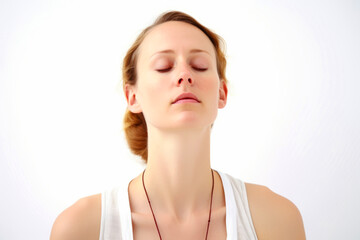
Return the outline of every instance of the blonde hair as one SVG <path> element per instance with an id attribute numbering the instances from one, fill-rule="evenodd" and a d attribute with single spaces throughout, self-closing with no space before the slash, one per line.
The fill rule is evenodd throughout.
<path id="1" fill-rule="evenodd" d="M 172 11 L 164 13 L 158 17 L 154 23 L 142 31 L 128 51 L 125 57 L 124 57 L 122 70 L 123 74 L 123 88 L 124 90 L 126 85 L 136 85 L 137 76 L 136 67 L 138 52 L 139 47 L 150 30 L 156 26 L 169 21 L 178 21 L 190 24 L 198 28 L 209 38 L 213 45 L 216 53 L 218 77 L 227 83 L 227 80 L 225 76 L 226 64 L 226 60 L 224 52 L 224 40 L 218 35 L 199 23 L 199 22 L 192 17 L 182 12 L 176 11 Z M 142 113 L 133 113 L 127 109 L 123 120 L 126 139 L 131 151 L 136 155 L 139 155 L 147 163 L 148 152 L 147 143 L 147 128 L 145 119 Z"/>

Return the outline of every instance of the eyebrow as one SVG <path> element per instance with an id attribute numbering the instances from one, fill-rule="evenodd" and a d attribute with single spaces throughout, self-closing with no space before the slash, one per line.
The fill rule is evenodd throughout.
<path id="1" fill-rule="evenodd" d="M 175 53 L 175 51 L 170 49 L 165 49 L 167 50 L 162 50 L 154 53 L 151 57 L 156 56 L 154 55 L 162 54 Z M 211 56 L 209 52 L 205 50 L 201 49 L 194 49 L 190 50 L 190 53 L 205 53 Z"/>

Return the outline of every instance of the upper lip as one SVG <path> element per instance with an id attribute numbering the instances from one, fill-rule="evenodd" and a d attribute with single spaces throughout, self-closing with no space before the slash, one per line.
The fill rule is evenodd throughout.
<path id="1" fill-rule="evenodd" d="M 173 102 L 174 103 L 178 101 L 178 100 L 185 99 L 193 99 L 197 101 L 198 102 L 200 102 L 198 98 L 196 97 L 197 96 L 191 93 L 183 93 L 179 95 Z"/>

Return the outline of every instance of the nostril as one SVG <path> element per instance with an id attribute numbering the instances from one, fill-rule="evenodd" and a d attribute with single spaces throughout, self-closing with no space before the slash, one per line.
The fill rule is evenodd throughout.
<path id="1" fill-rule="evenodd" d="M 181 78 L 178 80 L 178 84 L 182 84 L 180 83 L 185 79 Z M 190 84 L 192 84 L 192 80 L 193 79 L 189 78 L 187 79 Z"/>

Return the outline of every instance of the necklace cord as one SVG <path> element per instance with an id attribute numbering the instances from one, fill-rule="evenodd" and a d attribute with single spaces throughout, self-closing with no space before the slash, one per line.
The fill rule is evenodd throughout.
<path id="1" fill-rule="evenodd" d="M 162 240 L 162 239 L 158 225 L 156 220 L 155 215 L 152 208 L 148 195 L 147 191 L 146 190 L 144 180 L 144 175 L 145 171 L 144 169 L 142 176 L 142 181 L 145 193 L 150 207 L 153 217 L 158 233 L 158 234 L 160 238 L 160 240 Z"/>
<path id="2" fill-rule="evenodd" d="M 149 206 L 151 210 L 156 227 L 160 240 L 162 240 L 162 239 L 158 225 L 156 219 L 155 215 L 153 211 L 149 197 L 145 186 L 144 179 L 144 174 L 146 169 L 145 169 L 142 174 L 142 181 L 144 190 L 149 204 Z M 210 203 L 209 216 L 208 220 L 206 233 L 205 240 L 207 240 L 209 228 L 211 220 L 212 201 L 213 200 L 214 182 L 214 176 L 213 169 L 211 169 L 212 177 L 212 183 L 211 196 Z"/>
<path id="3" fill-rule="evenodd" d="M 214 182 L 214 176 L 213 171 L 211 168 L 212 174 L 212 188 L 211 193 L 210 206 L 209 215 L 207 228 L 205 240 L 207 240 L 209 228 L 211 219 L 212 202 L 213 198 Z"/>

